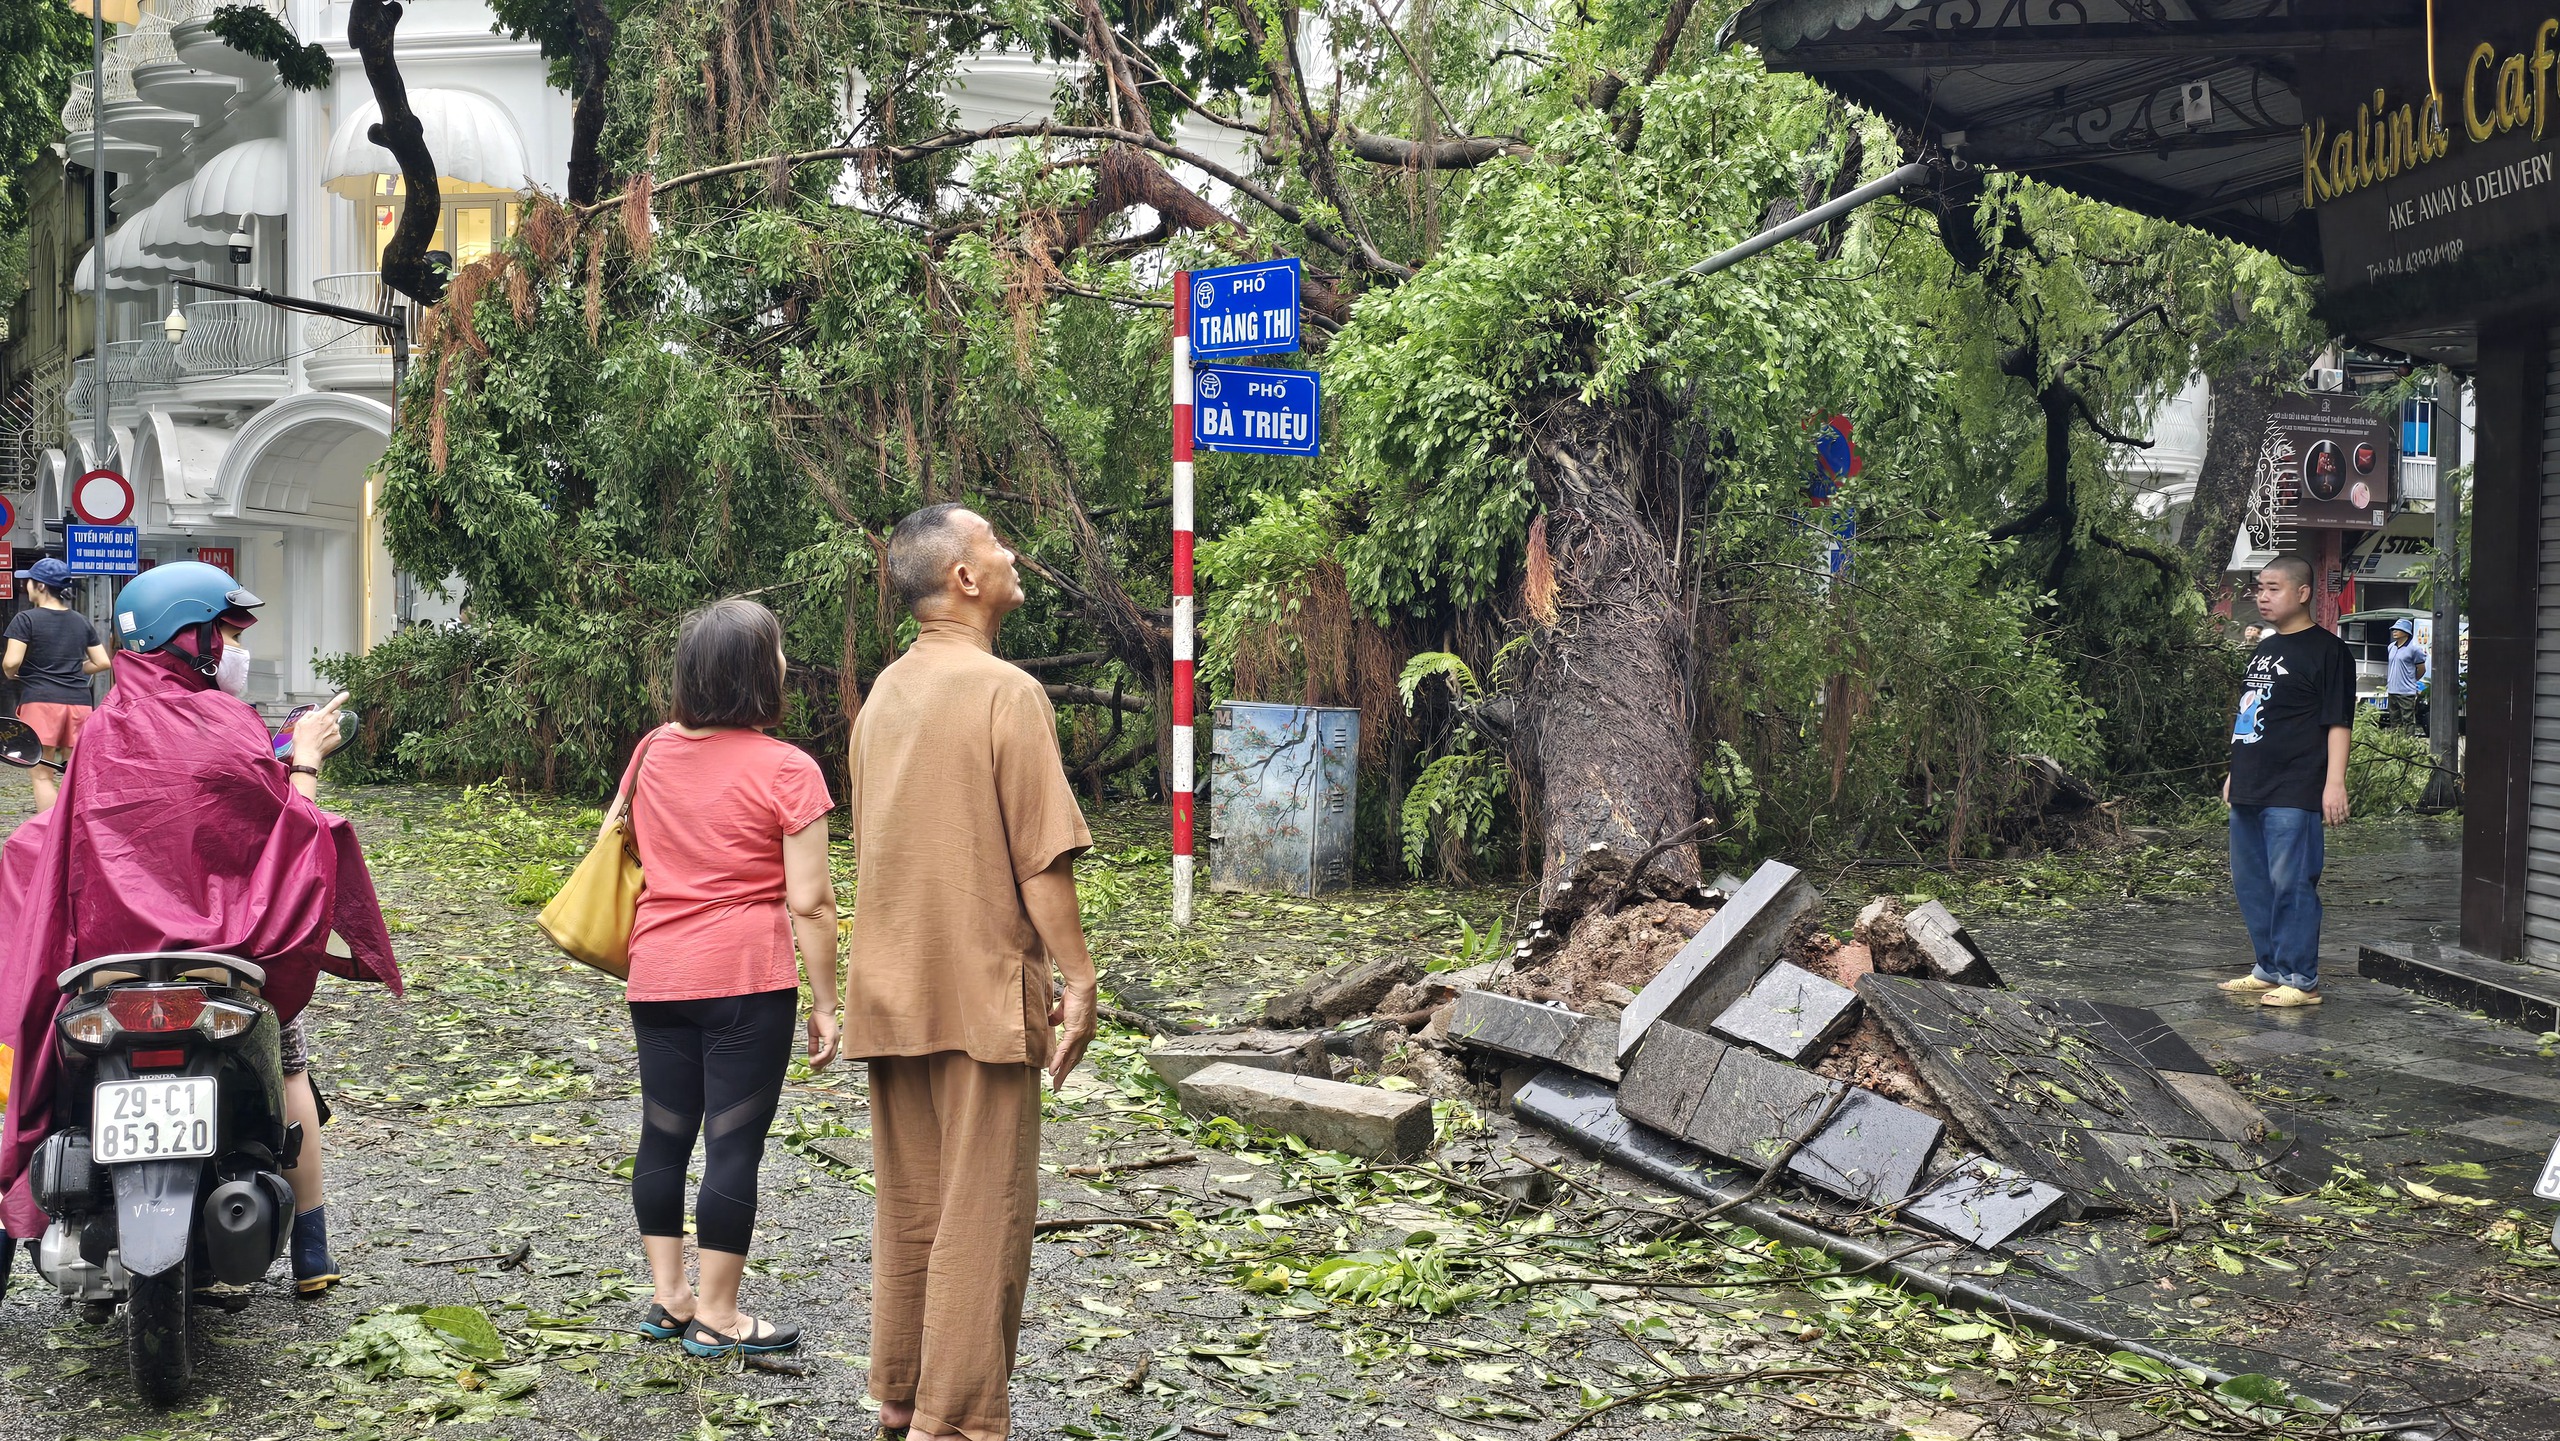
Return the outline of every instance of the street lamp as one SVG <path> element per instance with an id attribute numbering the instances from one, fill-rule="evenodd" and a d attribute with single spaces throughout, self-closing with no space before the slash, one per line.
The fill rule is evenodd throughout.
<path id="1" fill-rule="evenodd" d="M 188 329 L 189 323 L 181 308 L 175 302 L 163 322 L 163 329 L 168 342 L 174 346 L 182 343 Z"/>

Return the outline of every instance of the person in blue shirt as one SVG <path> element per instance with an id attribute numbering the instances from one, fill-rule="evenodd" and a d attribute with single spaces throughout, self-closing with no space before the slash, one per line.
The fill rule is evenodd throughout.
<path id="1" fill-rule="evenodd" d="M 2393 624 L 2387 656 L 2386 701 L 2386 724 L 2415 728 L 2421 724 L 2421 683 L 2428 673 L 2429 659 L 2427 651 L 2413 640 L 2413 628 L 2408 621 Z"/>

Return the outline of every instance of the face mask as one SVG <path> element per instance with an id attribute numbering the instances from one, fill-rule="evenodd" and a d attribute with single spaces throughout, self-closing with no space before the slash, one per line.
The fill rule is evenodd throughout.
<path id="1" fill-rule="evenodd" d="M 236 641 L 226 641 L 223 646 L 217 665 L 216 684 L 225 693 L 244 700 L 249 676 L 251 653 L 245 646 Z"/>

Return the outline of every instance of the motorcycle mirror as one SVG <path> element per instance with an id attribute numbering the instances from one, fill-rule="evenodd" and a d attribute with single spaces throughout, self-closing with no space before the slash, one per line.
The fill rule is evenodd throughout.
<path id="1" fill-rule="evenodd" d="M 34 730 L 24 721 L 14 718 L 0 718 L 0 762 L 23 769 L 31 769 L 40 765 L 60 771 L 64 768 L 58 763 L 42 759 L 42 747 Z"/>

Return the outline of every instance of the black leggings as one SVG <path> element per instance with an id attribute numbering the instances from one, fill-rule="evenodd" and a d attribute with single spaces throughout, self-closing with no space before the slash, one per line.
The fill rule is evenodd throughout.
<path id="1" fill-rule="evenodd" d="M 698 1131 L 703 1136 L 706 1161 L 696 1207 L 697 1240 L 700 1249 L 746 1255 L 756 1216 L 758 1171 L 791 1055 L 798 991 L 794 989 L 723 998 L 629 1002 L 636 1032 L 644 1117 L 632 1188 L 634 1210 L 643 1236 L 680 1237 L 683 1233 L 684 1181 Z"/>

